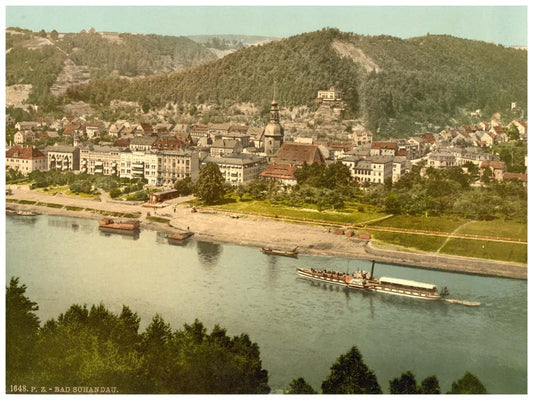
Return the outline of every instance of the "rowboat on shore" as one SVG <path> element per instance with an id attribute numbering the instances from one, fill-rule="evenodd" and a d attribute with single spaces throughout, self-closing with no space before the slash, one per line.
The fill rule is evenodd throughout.
<path id="1" fill-rule="evenodd" d="M 34 216 L 41 215 L 38 213 L 33 211 L 17 210 L 12 209 L 7 207 L 6 209 L 6 213 L 9 214 L 13 215 L 26 216 Z"/>
<path id="2" fill-rule="evenodd" d="M 263 248 L 265 247 L 261 248 L 261 252 L 264 254 L 272 255 L 276 255 L 290 257 L 296 258 L 298 257 L 298 253 L 296 250 L 297 248 L 288 251 L 280 250 L 269 248 Z"/>
<path id="3" fill-rule="evenodd" d="M 140 221 L 121 221 L 117 222 L 110 218 L 102 218 L 99 222 L 99 228 L 101 231 L 131 235 L 137 234 L 140 228 Z"/>
<path id="4" fill-rule="evenodd" d="M 170 244 L 181 244 L 185 243 L 188 239 L 194 235 L 194 233 L 189 231 L 185 232 L 172 235 L 167 236 L 167 242 Z"/>

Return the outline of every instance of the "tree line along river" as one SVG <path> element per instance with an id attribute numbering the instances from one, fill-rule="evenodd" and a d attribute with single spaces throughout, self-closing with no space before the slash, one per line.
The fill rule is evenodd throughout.
<path id="1" fill-rule="evenodd" d="M 39 305 L 38 315 L 42 323 L 63 313 L 74 303 L 91 305 L 103 302 L 112 312 L 119 312 L 124 303 L 141 317 L 142 331 L 157 312 L 175 329 L 198 318 L 210 331 L 216 323 L 227 329 L 230 335 L 249 333 L 251 340 L 259 344 L 264 368 L 268 370 L 273 392 L 281 392 L 295 378 L 303 376 L 317 391 L 337 358 L 355 345 L 359 348 L 367 365 L 374 370 L 383 389 L 388 391 L 388 381 L 408 370 L 412 371 L 419 382 L 429 375 L 437 375 L 443 393 L 468 370 L 479 378 L 490 393 L 527 393 L 527 281 L 460 274 L 376 263 L 375 275 L 409 279 L 448 287 L 452 298 L 480 302 L 482 306 L 472 308 L 436 301 L 426 301 L 383 294 L 351 291 L 297 278 L 296 267 L 325 268 L 348 272 L 370 268 L 369 261 L 310 256 L 301 256 L 297 259 L 264 255 L 256 248 L 191 240 L 184 246 L 169 245 L 162 233 L 143 230 L 138 238 L 99 233 L 97 221 L 44 215 L 35 217 L 6 216 L 6 280 L 15 275 L 28 287 L 27 295 Z"/>

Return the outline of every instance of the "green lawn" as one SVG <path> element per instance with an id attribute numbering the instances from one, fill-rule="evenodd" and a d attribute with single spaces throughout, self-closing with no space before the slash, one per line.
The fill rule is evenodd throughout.
<path id="1" fill-rule="evenodd" d="M 495 260 L 523 263 L 527 263 L 527 244 L 521 244 L 497 242 L 474 240 L 450 239 L 440 252 L 447 254 Z"/>
<path id="2" fill-rule="evenodd" d="M 355 209 L 348 208 L 341 211 L 337 211 L 329 210 L 319 211 L 315 209 L 311 205 L 304 208 L 294 207 L 282 205 L 274 205 L 267 201 L 245 201 L 229 202 L 225 204 L 211 207 L 217 209 L 236 212 L 264 214 L 263 215 L 302 219 L 319 222 L 337 223 L 342 225 L 347 224 L 357 224 L 378 218 L 384 217 L 386 214 L 378 212 L 374 212 L 370 211 L 360 212 Z"/>
<path id="3" fill-rule="evenodd" d="M 372 239 L 381 242 L 385 245 L 382 247 L 392 247 L 399 250 L 406 251 L 415 251 L 434 252 L 438 250 L 446 240 L 446 237 L 430 236 L 392 232 L 371 232 Z M 381 246 L 378 242 L 378 247 Z"/>
<path id="4" fill-rule="evenodd" d="M 427 217 L 419 216 L 397 215 L 396 216 L 377 222 L 371 225 L 396 228 L 442 232 L 453 232 L 458 227 L 467 222 L 468 220 L 450 217 Z"/>
<path id="5" fill-rule="evenodd" d="M 61 193 L 68 189 L 69 185 L 65 185 L 63 186 L 52 186 L 41 188 L 37 188 L 33 189 L 34 191 L 44 193 L 51 195 L 56 195 L 57 193 Z"/>
<path id="6" fill-rule="evenodd" d="M 70 191 L 70 189 L 68 189 L 65 191 L 65 195 L 74 197 L 87 198 L 98 198 L 99 196 L 99 194 L 95 194 L 83 193 L 82 192 L 78 193 L 79 194 Z"/>
<path id="7" fill-rule="evenodd" d="M 501 220 L 494 220 L 492 221 L 474 221 L 461 228 L 457 233 L 496 237 L 503 237 L 507 238 L 527 240 L 527 224 L 517 222 Z"/>

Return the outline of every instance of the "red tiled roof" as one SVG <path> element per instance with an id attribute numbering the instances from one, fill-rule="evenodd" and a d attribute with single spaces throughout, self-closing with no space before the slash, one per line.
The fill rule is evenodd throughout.
<path id="1" fill-rule="evenodd" d="M 25 159 L 30 160 L 38 158 L 47 158 L 41 151 L 36 148 L 32 146 L 14 146 L 6 151 L 6 158 L 12 158 Z"/>
<path id="2" fill-rule="evenodd" d="M 185 143 L 181 140 L 177 139 L 173 137 L 160 137 L 153 143 L 152 148 L 153 149 L 166 150 L 177 150 L 182 149 Z"/>
<path id="3" fill-rule="evenodd" d="M 305 163 L 311 165 L 315 163 L 320 164 L 325 164 L 325 161 L 317 145 L 312 145 L 292 143 L 284 143 L 277 152 L 274 157 L 277 164 L 298 165 L 302 165 Z"/>
<path id="4" fill-rule="evenodd" d="M 527 182 L 527 174 L 517 173 L 513 173 L 505 172 L 503 175 L 503 180 L 508 180 L 517 179 L 523 182 Z"/>
<path id="5" fill-rule="evenodd" d="M 499 161 L 483 161 L 480 166 L 481 169 L 490 168 L 488 167 L 495 169 L 505 169 L 505 162 Z"/>
<path id="6" fill-rule="evenodd" d="M 385 142 L 375 141 L 377 142 L 372 142 L 371 147 L 371 149 L 386 149 L 395 150 L 397 146 L 396 143 L 390 142 Z"/>
<path id="7" fill-rule="evenodd" d="M 126 138 L 120 138 L 122 139 L 117 139 L 113 144 L 114 147 L 128 147 L 130 143 L 130 140 Z"/>
<path id="8" fill-rule="evenodd" d="M 291 165 L 285 164 L 270 164 L 264 171 L 260 173 L 260 176 L 269 178 L 291 180 L 296 180 L 294 173 L 296 171 L 296 167 Z"/>

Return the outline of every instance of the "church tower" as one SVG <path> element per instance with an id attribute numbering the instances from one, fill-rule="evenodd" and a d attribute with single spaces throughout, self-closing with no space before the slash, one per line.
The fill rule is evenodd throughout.
<path id="1" fill-rule="evenodd" d="M 271 160 L 283 143 L 284 135 L 284 130 L 279 121 L 279 111 L 278 104 L 274 96 L 270 109 L 270 121 L 266 126 L 263 133 L 264 144 L 264 148 L 265 152 L 268 162 L 272 161 Z"/>

